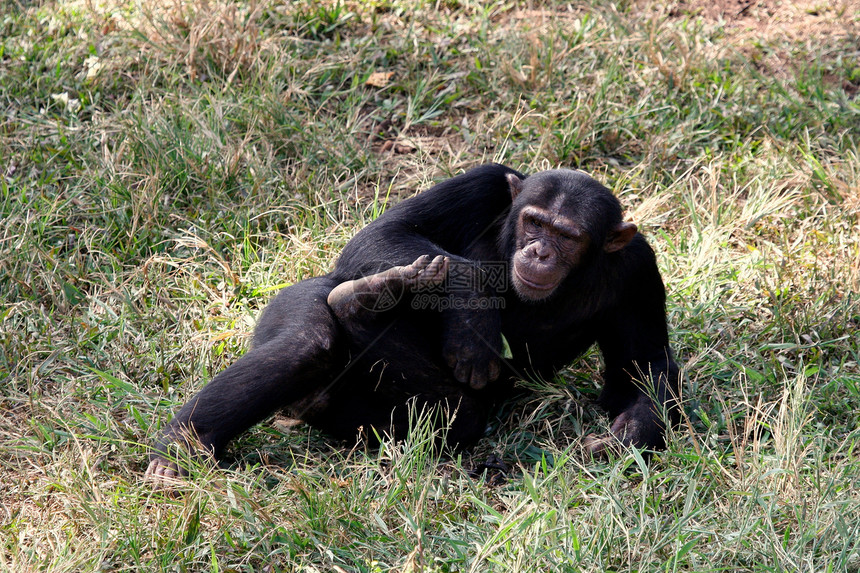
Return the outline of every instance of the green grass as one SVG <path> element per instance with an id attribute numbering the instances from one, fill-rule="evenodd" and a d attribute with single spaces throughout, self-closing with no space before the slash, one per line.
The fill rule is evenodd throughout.
<path id="1" fill-rule="evenodd" d="M 860 120 L 857 1 L 847 0 L 806 7 L 794 23 L 763 36 L 743 31 L 750 21 L 711 18 L 694 3 L 531 3 L 415 0 L 173 3 L 6 0 L 0 8 L 0 567 L 9 571 L 860 571 Z M 496 160 L 528 172 L 558 166 L 583 168 L 612 188 L 655 248 L 668 290 L 673 345 L 686 368 L 684 424 L 672 436 L 670 447 L 647 465 L 635 450 L 603 463 L 583 457 L 580 438 L 608 423 L 593 403 L 600 386 L 597 352 L 500 412 L 486 438 L 460 458 L 437 457 L 427 423 L 419 423 L 409 440 L 372 451 L 332 442 L 306 427 L 267 422 L 238 439 L 222 467 L 196 466 L 176 498 L 154 491 L 142 481 L 147 442 L 183 401 L 245 351 L 257 313 L 280 287 L 327 271 L 350 236 L 392 202 L 476 164 Z M 513 468 L 505 483 L 468 474 L 492 452 Z M 373 72 L 391 72 L 388 85 L 367 85 Z"/>

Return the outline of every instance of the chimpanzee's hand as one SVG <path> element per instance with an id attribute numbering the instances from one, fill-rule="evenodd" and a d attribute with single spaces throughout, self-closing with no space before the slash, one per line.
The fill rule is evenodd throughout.
<path id="1" fill-rule="evenodd" d="M 645 448 L 649 450 L 663 449 L 665 447 L 664 424 L 657 412 L 657 408 L 649 397 L 643 395 L 612 420 L 610 432 L 602 435 L 589 434 L 583 438 L 583 446 L 595 457 L 605 457 L 611 452 L 618 453 L 622 448 L 627 447 Z"/>
<path id="2" fill-rule="evenodd" d="M 500 327 L 500 317 L 496 311 L 452 311 L 446 318 L 445 331 L 443 343 L 443 354 L 447 364 L 452 368 L 456 379 L 476 390 L 480 390 L 500 376 L 501 367 L 502 345 Z"/>

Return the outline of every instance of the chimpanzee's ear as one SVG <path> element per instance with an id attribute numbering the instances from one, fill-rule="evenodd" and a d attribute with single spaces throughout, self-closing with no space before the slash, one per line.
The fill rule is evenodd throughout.
<path id="1" fill-rule="evenodd" d="M 610 253 L 617 252 L 629 244 L 637 232 L 637 226 L 629 222 L 621 222 L 609 233 L 604 248 L 605 252 Z"/>
<path id="2" fill-rule="evenodd" d="M 518 177 L 512 173 L 507 173 L 506 177 L 508 181 L 511 194 L 512 200 L 515 199 L 522 190 L 523 186 L 523 180 Z"/>

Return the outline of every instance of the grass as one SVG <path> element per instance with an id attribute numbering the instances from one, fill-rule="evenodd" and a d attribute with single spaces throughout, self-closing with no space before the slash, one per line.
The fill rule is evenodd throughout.
<path id="1" fill-rule="evenodd" d="M 770 1 L 716 15 L 713 3 L 533 3 L 414 0 L 166 3 L 75 0 L 7 0 L 0 5 L 0 569 L 11 571 L 860 571 L 860 298 L 860 77 L 857 0 L 779 5 Z M 667 287 L 673 346 L 686 367 L 685 422 L 650 465 L 634 450 L 602 463 L 583 457 L 580 438 L 608 423 L 593 403 L 600 386 L 596 351 L 499 413 L 491 431 L 473 450 L 455 458 L 436 456 L 427 422 L 417 423 L 411 439 L 372 450 L 332 442 L 306 427 L 267 422 L 237 440 L 223 468 L 196 466 L 178 498 L 154 492 L 141 481 L 148 441 L 177 406 L 245 350 L 257 313 L 280 287 L 328 271 L 348 238 L 390 203 L 476 164 L 496 160 L 528 172 L 558 166 L 583 168 L 612 188 L 655 248 Z M 492 452 L 512 468 L 506 482 L 469 473 Z"/>

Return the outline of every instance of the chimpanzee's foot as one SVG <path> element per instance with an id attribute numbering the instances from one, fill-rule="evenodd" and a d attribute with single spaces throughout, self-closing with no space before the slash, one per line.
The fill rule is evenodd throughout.
<path id="1" fill-rule="evenodd" d="M 431 259 L 429 255 L 423 255 L 409 265 L 396 266 L 376 274 L 341 283 L 330 292 L 327 302 L 339 319 L 348 320 L 360 314 L 382 312 L 391 309 L 399 302 L 404 292 L 418 290 L 441 284 L 447 276 L 449 259 L 441 255 Z"/>

